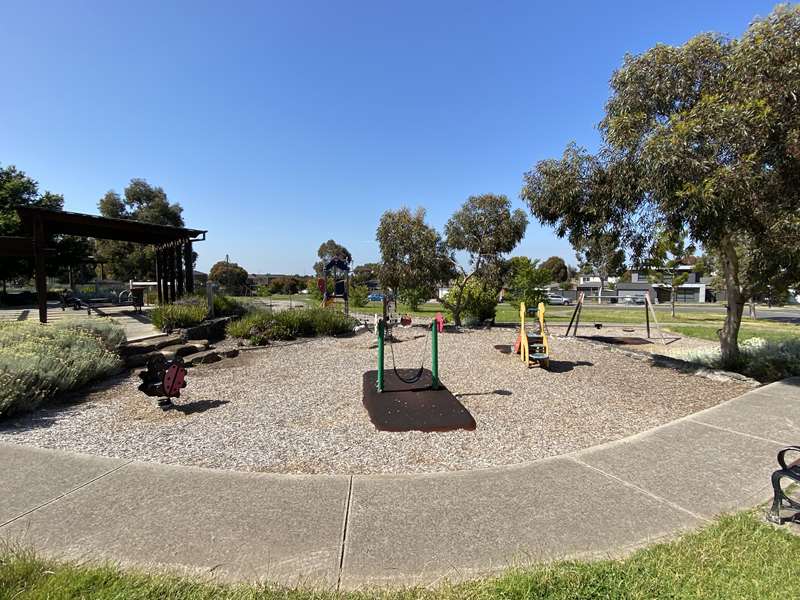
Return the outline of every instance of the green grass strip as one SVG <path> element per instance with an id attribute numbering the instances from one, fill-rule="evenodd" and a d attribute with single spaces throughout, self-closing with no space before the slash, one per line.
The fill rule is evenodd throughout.
<path id="1" fill-rule="evenodd" d="M 720 518 L 705 528 L 672 541 L 642 549 L 622 560 L 566 561 L 509 570 L 503 576 L 455 585 L 444 584 L 432 589 L 368 590 L 356 594 L 244 585 L 215 585 L 195 579 L 124 571 L 112 566 L 94 566 L 58 563 L 37 558 L 32 553 L 8 551 L 0 555 L 0 600 L 35 600 L 75 598 L 149 600 L 195 600 L 217 598 L 233 600 L 258 599 L 351 599 L 382 598 L 396 600 L 415 598 L 437 600 L 464 599 L 545 599 L 550 600 L 585 599 L 675 600 L 680 599 L 783 599 L 800 597 L 800 538 L 791 534 L 786 527 L 779 529 L 765 523 L 759 513 L 746 512 Z"/>

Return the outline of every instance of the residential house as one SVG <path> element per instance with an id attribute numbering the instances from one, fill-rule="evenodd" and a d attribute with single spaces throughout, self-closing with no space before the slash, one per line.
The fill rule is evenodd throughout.
<path id="1" fill-rule="evenodd" d="M 632 270 L 630 282 L 616 284 L 617 294 L 620 300 L 626 297 L 643 297 L 649 290 L 651 299 L 657 303 L 664 303 L 671 302 L 672 298 L 671 275 L 667 269 Z M 694 265 L 680 265 L 676 270 L 682 274 L 687 273 L 687 280 L 677 288 L 676 302 L 683 303 L 700 303 L 717 301 L 715 292 L 710 286 L 712 278 L 700 272 L 695 271 Z M 658 277 L 653 276 L 658 273 Z"/>

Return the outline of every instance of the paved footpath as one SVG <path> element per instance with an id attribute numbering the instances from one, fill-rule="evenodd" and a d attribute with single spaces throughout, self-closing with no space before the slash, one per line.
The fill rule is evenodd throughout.
<path id="1" fill-rule="evenodd" d="M 150 464 L 0 444 L 0 538 L 28 545 L 46 554 L 69 559 L 111 559 L 125 565 L 156 567 L 193 573 L 211 573 L 226 580 L 271 581 L 287 584 L 349 589 L 372 585 L 430 584 L 445 578 L 456 580 L 493 572 L 513 564 L 558 558 L 612 556 L 701 525 L 717 514 L 759 504 L 769 497 L 769 477 L 779 447 L 800 442 L 800 377 L 756 389 L 721 405 L 630 438 L 565 455 L 511 467 L 437 474 L 369 476 L 301 476 L 242 473 Z"/>
<path id="2" fill-rule="evenodd" d="M 128 341 L 134 341 L 157 335 L 161 333 L 152 323 L 149 317 L 149 308 L 141 313 L 135 313 L 130 306 L 113 306 L 100 308 L 101 316 L 111 317 L 124 328 Z M 54 323 L 68 319 L 98 318 L 97 308 L 92 310 L 91 316 L 87 316 L 85 310 L 76 311 L 70 308 L 63 311 L 58 302 L 49 302 L 47 315 L 48 323 Z M 34 307 L 24 307 L 20 308 L 6 308 L 0 309 L 0 321 L 38 321 L 39 316 L 38 309 Z"/>

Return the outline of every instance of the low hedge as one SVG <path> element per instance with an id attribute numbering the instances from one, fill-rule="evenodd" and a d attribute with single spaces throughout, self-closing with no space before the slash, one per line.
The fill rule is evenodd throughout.
<path id="1" fill-rule="evenodd" d="M 227 331 L 228 336 L 246 339 L 257 345 L 265 344 L 275 340 L 287 340 L 303 337 L 342 335 L 352 332 L 358 321 L 335 310 L 319 308 L 288 310 L 274 313 L 266 310 L 256 310 L 246 314 L 239 319 L 228 324 Z"/>
<path id="2" fill-rule="evenodd" d="M 206 320 L 209 316 L 207 305 L 207 300 L 203 297 L 196 296 L 179 300 L 172 304 L 163 304 L 156 307 L 151 313 L 151 317 L 155 326 L 164 331 L 195 326 Z M 214 298 L 214 313 L 216 317 L 244 315 L 245 309 L 241 303 L 229 297 L 217 294 Z"/>
<path id="3" fill-rule="evenodd" d="M 43 325 L 31 322 L 0 322 L 0 416 L 31 410 L 61 393 L 77 389 L 93 380 L 108 376 L 123 366 L 115 347 L 125 340 L 124 330 L 109 320 L 95 318 L 90 320 L 71 319 L 51 325 Z"/>
<path id="4" fill-rule="evenodd" d="M 775 381 L 788 377 L 800 375 L 800 339 L 792 339 L 780 341 L 771 341 L 755 337 L 745 340 L 739 344 L 740 352 L 739 364 L 726 367 L 764 383 Z M 712 368 L 726 368 L 722 361 L 720 348 L 710 348 L 686 351 L 680 358 Z"/>

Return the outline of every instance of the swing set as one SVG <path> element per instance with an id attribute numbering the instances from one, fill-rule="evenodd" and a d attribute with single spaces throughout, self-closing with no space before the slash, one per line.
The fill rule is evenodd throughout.
<path id="1" fill-rule="evenodd" d="M 660 336 L 663 345 L 667 345 L 664 334 L 660 327 L 650 296 L 650 291 L 645 291 L 644 300 L 646 335 L 648 339 L 651 339 L 651 317 Z M 572 330 L 573 337 L 577 337 L 577 333 L 584 301 L 584 293 L 580 292 L 576 305 L 564 336 L 567 338 Z M 594 323 L 595 328 L 599 330 L 603 327 L 603 323 Z M 640 338 L 618 338 L 622 340 L 642 339 Z"/>
<path id="2" fill-rule="evenodd" d="M 388 339 L 392 360 L 392 370 L 397 379 L 403 383 L 411 385 L 417 383 L 422 379 L 425 369 L 425 352 L 427 348 L 429 335 L 431 342 L 431 390 L 438 390 L 440 386 L 438 363 L 438 334 L 443 331 L 444 319 L 441 313 L 437 313 L 430 326 L 426 331 L 425 339 L 422 350 L 422 358 L 420 366 L 411 377 L 404 377 L 397 368 L 391 331 L 391 324 L 389 320 L 379 319 L 377 324 L 378 350 L 378 365 L 376 389 L 379 393 L 383 393 L 385 386 L 385 343 Z"/>
<path id="3" fill-rule="evenodd" d="M 406 369 L 398 368 L 394 355 L 392 327 L 398 320 L 386 317 L 378 319 L 376 324 L 377 344 L 377 370 L 364 372 L 362 393 L 363 403 L 371 421 L 378 430 L 392 432 L 409 431 L 438 432 L 458 430 L 474 430 L 477 426 L 475 420 L 464 405 L 442 383 L 439 376 L 439 334 L 443 332 L 444 319 L 439 312 L 429 325 L 421 352 L 422 359 L 419 368 Z M 391 369 L 385 369 L 385 346 L 388 342 L 392 361 Z M 430 338 L 431 366 L 430 371 L 425 368 L 425 361 Z"/>

